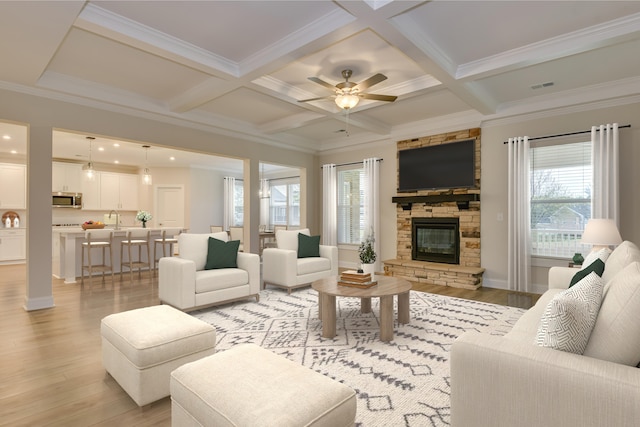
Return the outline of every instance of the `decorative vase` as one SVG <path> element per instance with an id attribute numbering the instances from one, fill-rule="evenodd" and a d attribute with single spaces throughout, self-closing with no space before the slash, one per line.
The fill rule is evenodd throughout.
<path id="1" fill-rule="evenodd" d="M 582 265 L 582 264 L 584 261 L 584 259 L 581 253 L 575 253 L 572 259 L 573 263 L 577 265 Z"/>
<path id="2" fill-rule="evenodd" d="M 372 280 L 374 279 L 375 273 L 375 264 L 373 263 L 367 264 L 363 263 L 362 265 L 361 263 L 361 268 L 365 274 L 368 273 L 372 274 L 371 275 Z"/>
<path id="3" fill-rule="evenodd" d="M 142 221 L 142 228 L 146 228 L 146 221 Z"/>

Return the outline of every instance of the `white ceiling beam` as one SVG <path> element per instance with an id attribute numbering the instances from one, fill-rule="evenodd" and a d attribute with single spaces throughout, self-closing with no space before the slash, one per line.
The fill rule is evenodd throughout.
<path id="1" fill-rule="evenodd" d="M 634 14 L 587 28 L 575 31 L 525 46 L 520 47 L 458 66 L 455 75 L 456 79 L 477 79 L 569 56 L 612 45 L 636 38 L 640 32 L 640 14 Z"/>

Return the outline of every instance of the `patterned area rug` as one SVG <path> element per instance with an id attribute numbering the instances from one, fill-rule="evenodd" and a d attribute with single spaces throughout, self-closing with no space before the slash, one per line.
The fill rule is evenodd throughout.
<path id="1" fill-rule="evenodd" d="M 332 339 L 321 338 L 321 323 L 317 317 L 317 293 L 310 289 L 296 290 L 290 296 L 284 290 L 270 289 L 261 292 L 259 303 L 249 300 L 198 311 L 190 314 L 215 326 L 217 331 L 216 351 L 223 351 L 240 343 L 254 343 L 350 386 L 357 392 L 357 426 L 448 426 L 450 417 L 449 350 L 454 340 L 465 331 L 475 331 L 498 335 L 507 333 L 525 310 L 413 291 L 410 298 L 411 323 L 404 325 L 395 323 L 394 340 L 388 343 L 379 342 L 378 297 L 372 300 L 372 313 L 360 314 L 360 299 L 337 297 L 337 336 Z"/>

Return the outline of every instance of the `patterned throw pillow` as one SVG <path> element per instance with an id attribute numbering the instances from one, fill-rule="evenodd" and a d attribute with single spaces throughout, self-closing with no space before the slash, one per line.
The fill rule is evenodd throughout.
<path id="1" fill-rule="evenodd" d="M 593 271 L 574 286 L 556 295 L 548 304 L 539 324 L 536 342 L 537 346 L 548 347 L 563 351 L 579 354 L 583 354 L 596 321 L 601 303 L 604 281 Z"/>

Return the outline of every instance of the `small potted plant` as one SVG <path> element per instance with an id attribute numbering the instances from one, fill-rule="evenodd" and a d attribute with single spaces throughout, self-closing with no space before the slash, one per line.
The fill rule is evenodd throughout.
<path id="1" fill-rule="evenodd" d="M 376 260 L 376 254 L 374 248 L 374 243 L 375 241 L 373 231 L 361 243 L 358 250 L 360 262 L 361 262 L 361 270 L 366 273 L 374 274 L 374 264 Z"/>

